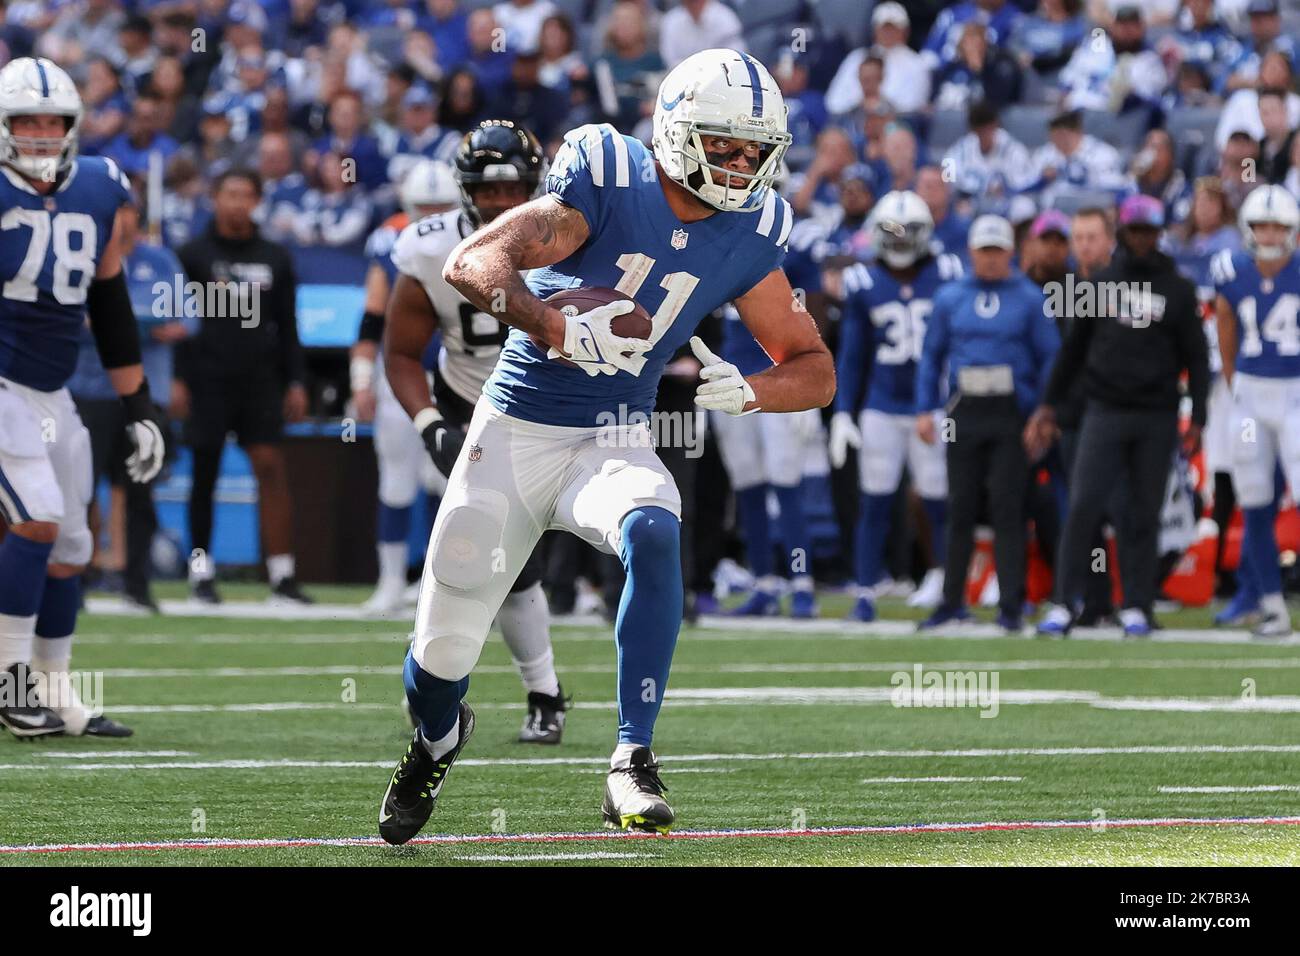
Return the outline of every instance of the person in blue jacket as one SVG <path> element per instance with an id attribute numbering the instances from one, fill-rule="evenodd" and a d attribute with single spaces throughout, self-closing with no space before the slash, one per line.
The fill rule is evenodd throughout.
<path id="1" fill-rule="evenodd" d="M 1054 320 L 1045 308 L 1044 291 L 1011 266 L 1015 236 L 1008 220 L 987 214 L 974 220 L 969 237 L 972 274 L 943 286 L 934 297 L 916 377 L 917 433 L 925 443 L 946 442 L 949 496 L 949 522 L 943 603 L 919 626 L 923 630 L 970 619 L 963 597 L 976 525 L 985 495 L 995 535 L 994 549 L 1000 595 L 998 624 L 1009 632 L 1020 632 L 1023 603 L 1026 537 L 1025 492 L 1029 466 L 1021 436 L 1028 414 L 1040 402 L 1060 340 Z M 933 414 L 945 407 L 945 417 Z"/>

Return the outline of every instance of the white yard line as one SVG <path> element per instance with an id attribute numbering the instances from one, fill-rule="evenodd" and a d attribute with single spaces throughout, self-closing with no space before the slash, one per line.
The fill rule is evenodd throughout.
<path id="1" fill-rule="evenodd" d="M 1097 830 L 1099 820 L 1048 820 L 978 821 L 787 829 L 677 830 L 664 835 L 608 830 L 603 831 L 500 834 L 427 835 L 414 837 L 408 845 L 470 845 L 598 842 L 698 840 L 703 839 L 783 839 L 935 833 L 974 833 L 992 831 L 1063 830 Z M 11 854 L 161 850 L 190 850 L 315 847 L 388 848 L 378 836 L 358 837 L 309 837 L 242 839 L 205 838 L 201 839 L 103 843 L 0 845 L 0 853 Z M 1300 816 L 1268 816 L 1264 817 L 1172 817 L 1111 819 L 1104 822 L 1104 830 L 1151 827 L 1300 826 Z"/>
<path id="2" fill-rule="evenodd" d="M 552 853 L 463 855 L 452 857 L 456 860 L 470 862 L 478 861 L 487 862 L 542 861 L 601 860 L 634 859 L 656 859 L 659 855 L 651 854 L 600 852 L 583 853 Z"/>
<path id="3" fill-rule="evenodd" d="M 945 783 L 1022 782 L 1024 778 L 1020 776 L 929 776 L 925 777 L 883 777 L 862 779 L 860 783 L 873 785 L 888 784 Z"/>
<path id="4" fill-rule="evenodd" d="M 879 750 L 829 752 L 755 753 L 661 755 L 668 773 L 678 764 L 810 760 L 922 759 L 980 759 L 1018 757 L 1040 757 L 1053 758 L 1146 755 L 1252 754 L 1300 754 L 1300 744 L 1267 744 L 1221 745 L 1197 745 L 1085 747 Z M 0 764 L 0 771 L 67 770 L 87 771 L 112 770 L 315 769 L 392 769 L 392 760 L 231 760 L 136 763 L 102 763 L 45 764 L 27 763 Z M 464 767 L 574 766 L 608 766 L 608 755 L 581 757 L 461 758 L 456 765 Z"/>
<path id="5" fill-rule="evenodd" d="M 1025 671 L 1210 669 L 1219 670 L 1238 668 L 1273 669 L 1300 669 L 1300 656 L 1292 658 L 1232 658 L 1101 660 L 1078 659 L 1056 660 L 1032 659 L 938 661 L 888 661 L 674 665 L 673 675 L 723 673 L 750 674 L 891 673 L 901 671 L 910 672 L 918 662 L 927 670 Z M 253 667 L 237 666 L 215 667 L 136 667 L 96 669 L 107 678 L 148 679 L 299 677 L 375 675 L 397 676 L 403 671 L 400 665 L 340 664 L 336 665 L 296 665 Z M 615 663 L 562 666 L 561 671 L 570 674 L 611 674 L 616 672 Z M 477 675 L 513 675 L 518 672 L 513 665 L 478 665 L 473 672 Z"/>
<path id="6" fill-rule="evenodd" d="M 736 618 L 719 615 L 705 615 L 696 625 L 683 629 L 682 641 L 722 641 L 789 640 L 793 638 L 836 639 L 897 639 L 917 637 L 915 621 L 877 621 L 869 624 L 833 619 L 794 620 L 782 618 Z M 247 620 L 326 621 L 370 621 L 391 625 L 396 632 L 410 630 L 412 617 L 381 619 L 367 617 L 356 604 L 343 604 L 279 607 L 260 602 L 229 602 L 213 607 L 185 601 L 165 600 L 160 603 L 165 614 L 185 618 L 217 618 Z M 1263 641 L 1242 630 L 1164 629 L 1141 641 L 1153 643 L 1196 643 L 1289 646 L 1300 646 L 1300 635 Z M 595 615 L 555 616 L 556 641 L 607 641 L 611 626 Z M 924 633 L 925 637 L 982 640 L 1008 638 L 993 624 L 968 624 Z M 1069 639 L 1133 644 L 1133 639 L 1125 638 L 1118 629 L 1077 629 Z M 139 616 L 117 600 L 98 597 L 87 600 L 87 610 L 95 614 Z M 194 643 L 189 636 L 179 635 L 165 640 L 161 635 L 141 635 L 133 642 L 128 634 L 121 643 Z M 285 638 L 309 637 L 324 644 L 332 642 L 308 635 L 285 635 L 269 642 L 296 643 Z M 365 640 L 393 639 L 381 633 Z M 582 629 L 595 629 L 595 634 L 573 633 Z M 1029 640 L 1033 632 L 1027 629 L 1025 639 Z"/>
<path id="7" fill-rule="evenodd" d="M 1160 792 L 1174 794 L 1207 794 L 1252 793 L 1300 792 L 1300 785 L 1258 785 L 1256 786 L 1204 786 L 1200 787 L 1162 786 L 1158 788 Z"/>

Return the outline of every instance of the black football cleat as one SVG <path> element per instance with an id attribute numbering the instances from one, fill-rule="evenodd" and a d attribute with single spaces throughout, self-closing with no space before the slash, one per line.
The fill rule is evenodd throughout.
<path id="1" fill-rule="evenodd" d="M 133 736 L 133 730 L 102 715 L 89 718 L 83 736 L 110 738 L 125 738 Z"/>
<path id="2" fill-rule="evenodd" d="M 301 587 L 295 577 L 286 577 L 273 587 L 269 599 L 272 604 L 285 605 L 311 605 L 315 603 L 314 599 L 302 591 Z"/>
<path id="3" fill-rule="evenodd" d="M 389 844 L 402 845 L 418 834 L 431 815 L 450 768 L 468 741 L 474 729 L 474 714 L 469 705 L 461 701 L 459 715 L 459 740 L 454 748 L 437 760 L 431 757 L 420 738 L 421 732 L 417 729 L 385 792 L 379 815 L 380 836 Z"/>
<path id="4" fill-rule="evenodd" d="M 200 603 L 211 605 L 217 605 L 222 603 L 222 599 L 215 586 L 215 582 L 211 579 L 204 579 L 191 582 L 191 600 Z"/>
<path id="5" fill-rule="evenodd" d="M 565 713 L 569 707 L 570 700 L 564 697 L 562 687 L 556 697 L 530 691 L 527 698 L 527 713 L 518 738 L 519 742 L 549 745 L 557 745 L 561 742 L 565 721 Z"/>
<path id="6" fill-rule="evenodd" d="M 658 775 L 659 765 L 648 747 L 639 747 L 632 753 L 627 767 L 611 769 L 608 774 L 601 814 L 608 828 L 633 829 L 651 831 L 663 834 L 669 832 L 676 815 L 663 797 L 667 789 Z"/>
<path id="7" fill-rule="evenodd" d="M 7 671 L 0 671 L 0 724 L 17 738 L 23 739 L 62 733 L 65 728 L 64 722 L 52 709 L 38 705 L 34 677 L 27 666 L 21 663 L 14 663 Z"/>

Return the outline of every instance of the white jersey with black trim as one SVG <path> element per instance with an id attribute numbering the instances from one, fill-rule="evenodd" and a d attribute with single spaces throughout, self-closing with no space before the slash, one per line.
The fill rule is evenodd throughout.
<path id="1" fill-rule="evenodd" d="M 480 311 L 444 280 L 442 274 L 444 263 L 451 252 L 474 228 L 462 210 L 457 209 L 428 216 L 404 228 L 393 245 L 391 258 L 398 271 L 419 281 L 433 305 L 442 337 L 437 373 L 456 394 L 472 405 L 476 403 L 486 380 L 495 366 L 509 329 L 493 316 Z"/>

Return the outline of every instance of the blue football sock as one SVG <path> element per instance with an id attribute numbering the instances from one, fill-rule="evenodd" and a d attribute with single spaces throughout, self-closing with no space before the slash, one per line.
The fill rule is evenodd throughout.
<path id="1" fill-rule="evenodd" d="M 812 557 L 810 536 L 803 505 L 803 486 L 786 487 L 774 486 L 779 508 L 779 522 L 782 545 L 788 558 L 785 569 L 792 575 L 810 575 Z"/>
<path id="2" fill-rule="evenodd" d="M 1276 513 L 1275 505 L 1267 505 L 1259 508 L 1244 509 L 1245 531 L 1242 545 L 1244 556 L 1248 550 L 1251 575 L 1262 596 L 1281 593 L 1281 578 L 1274 524 Z"/>
<path id="3" fill-rule="evenodd" d="M 889 535 L 894 494 L 876 495 L 863 493 L 860 497 L 859 513 L 855 531 L 855 574 L 857 584 L 862 587 L 873 587 L 882 578 L 886 540 Z"/>
<path id="4" fill-rule="evenodd" d="M 736 491 L 737 518 L 744 541 L 751 573 L 758 579 L 773 574 L 772 550 L 767 503 L 768 486 L 764 484 Z"/>
<path id="5" fill-rule="evenodd" d="M 662 508 L 652 506 L 633 510 L 623 518 L 621 559 L 627 575 L 614 629 L 618 653 L 619 742 L 649 746 L 668 679 L 671 661 L 682 619 L 684 593 L 680 562 L 680 522 L 673 514 Z"/>
<path id="6" fill-rule="evenodd" d="M 380 502 L 378 506 L 377 525 L 377 540 L 381 543 L 405 542 L 409 536 L 412 520 L 412 506 L 398 507 L 389 506 Z"/>
<path id="7" fill-rule="evenodd" d="M 405 689 L 411 710 L 419 719 L 423 736 L 430 743 L 438 741 L 447 736 L 453 729 L 459 716 L 459 704 L 467 692 L 469 684 L 469 676 L 456 681 L 449 681 L 435 676 L 422 669 L 408 649 L 403 672 Z"/>
<path id="8" fill-rule="evenodd" d="M 936 567 L 944 568 L 946 560 L 946 532 L 948 508 L 946 499 L 936 499 L 922 498 L 921 502 L 928 519 L 931 531 L 931 547 Z"/>
<path id="9" fill-rule="evenodd" d="M 62 578 L 46 576 L 41 602 L 35 627 L 35 633 L 38 638 L 55 639 L 67 637 L 73 634 L 80 605 L 80 576 Z M 38 650 L 35 656 L 41 656 Z"/>
<path id="10" fill-rule="evenodd" d="M 37 614 L 40 608 L 52 543 L 39 543 L 11 532 L 0 543 L 0 614 L 16 617 L 29 617 Z"/>

